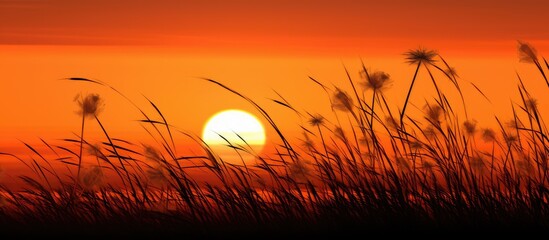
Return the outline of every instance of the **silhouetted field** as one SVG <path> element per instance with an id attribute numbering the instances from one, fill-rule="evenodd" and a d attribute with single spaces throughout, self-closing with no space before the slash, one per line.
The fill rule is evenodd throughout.
<path id="1" fill-rule="evenodd" d="M 17 191 L 4 187 L 0 197 L 0 224 L 7 234 L 76 235 L 114 235 L 205 237 L 239 235 L 244 237 L 311 236 L 331 233 L 372 235 L 377 232 L 393 236 L 400 233 L 435 235 L 439 232 L 468 233 L 479 232 L 527 234 L 549 230 L 549 204 L 548 175 L 549 137 L 539 104 L 524 85 L 525 79 L 517 78 L 517 89 L 521 97 L 512 106 L 512 119 L 503 120 L 494 115 L 500 125 L 493 128 L 479 128 L 473 116 L 468 116 L 462 80 L 458 78 L 453 68 L 435 51 L 419 49 L 405 53 L 405 60 L 416 68 L 404 103 L 397 110 L 390 107 L 384 93 L 391 79 L 387 72 L 371 71 L 363 65 L 360 79 L 353 79 L 347 71 L 350 92 L 310 79 L 325 91 L 337 121 L 327 121 L 324 116 L 297 110 L 281 96 L 275 102 L 307 122 L 302 126 L 303 136 L 298 140 L 289 138 L 269 115 L 269 111 L 241 92 L 215 80 L 203 79 L 244 99 L 260 113 L 262 118 L 276 133 L 276 152 L 256 155 L 256 164 L 238 165 L 227 164 L 202 140 L 171 125 L 154 103 L 149 101 L 155 112 L 148 113 L 128 99 L 128 105 L 140 111 L 143 128 L 157 141 L 157 145 L 139 144 L 137 140 L 113 138 L 100 120 L 103 99 L 97 94 L 81 96 L 77 100 L 82 118 L 81 134 L 74 139 L 64 139 L 65 145 L 53 145 L 43 141 L 47 154 L 30 145 L 26 145 L 36 156 L 23 157 L 3 152 L 4 157 L 17 159 L 28 167 L 31 174 L 19 177 L 25 184 L 25 190 Z M 424 116 L 409 116 L 407 111 L 416 81 L 432 81 L 435 98 L 423 104 Z M 518 42 L 521 61 L 532 63 L 549 86 L 546 75 L 549 65 L 529 44 Z M 175 150 L 178 137 L 190 138 L 203 149 L 203 155 L 179 155 Z M 85 141 L 84 130 L 89 122 L 96 122 L 104 132 L 104 141 L 96 144 Z M 439 87 L 442 81 L 450 82 L 461 99 L 449 99 Z M 75 77 L 67 80 L 103 85 L 125 97 L 121 92 L 101 81 Z M 192 171 L 208 172 L 216 182 L 206 183 L 193 177 Z M 249 146 L 233 145 L 234 151 L 251 152 Z M 52 165 L 61 164 L 70 170 L 68 175 Z M 118 180 L 117 185 L 105 181 L 106 174 Z M 478 95 L 485 95 L 474 84 Z"/>

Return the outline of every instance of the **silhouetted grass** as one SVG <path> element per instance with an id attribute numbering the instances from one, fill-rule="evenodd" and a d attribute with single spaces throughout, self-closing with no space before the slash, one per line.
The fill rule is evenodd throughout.
<path id="1" fill-rule="evenodd" d="M 150 115 L 117 90 L 104 82 L 83 78 L 67 79 L 106 86 L 124 97 L 142 116 L 140 123 L 157 145 L 149 145 L 111 136 L 96 114 L 100 101 L 99 95 L 89 95 L 79 100 L 82 116 L 82 129 L 80 137 L 65 139 L 60 146 L 43 141 L 49 156 L 25 143 L 35 156 L 25 158 L 8 153 L 0 154 L 17 159 L 31 171 L 31 175 L 19 176 L 25 184 L 24 190 L 16 191 L 3 187 L 0 200 L 0 224 L 13 233 L 31 233 L 27 229 L 32 229 L 41 234 L 96 234 L 156 236 L 171 234 L 190 236 L 225 236 L 232 234 L 252 236 L 261 234 L 293 236 L 332 233 L 348 234 L 382 232 L 388 234 L 401 231 L 409 233 L 447 231 L 520 231 L 549 230 L 548 156 L 549 152 L 547 129 L 538 104 L 519 75 L 517 89 L 521 97 L 519 102 L 511 106 L 513 113 L 511 121 L 503 121 L 496 117 L 500 129 L 479 128 L 476 121 L 468 116 L 465 101 L 455 70 L 434 51 L 419 49 L 406 53 L 408 63 L 417 65 L 402 110 L 391 109 L 383 91 L 391 76 L 381 71 L 370 71 L 362 64 L 360 81 L 354 80 L 345 68 L 352 93 L 348 94 L 339 85 L 331 88 L 315 79 L 310 78 L 327 93 L 336 122 L 331 122 L 321 115 L 299 111 L 281 96 L 273 101 L 302 119 L 303 139 L 290 139 L 278 126 L 267 110 L 240 92 L 214 79 L 205 80 L 238 96 L 255 108 L 277 135 L 275 153 L 258 155 L 247 145 L 231 145 L 235 152 L 256 154 L 257 164 L 240 166 L 226 163 L 200 138 L 170 125 L 158 106 L 146 99 L 155 111 Z M 408 116 L 405 111 L 422 64 L 435 88 L 436 98 L 422 103 L 424 116 Z M 104 134 L 104 141 L 93 145 L 83 138 L 85 117 L 93 117 Z M 533 47 L 519 41 L 520 59 L 533 63 L 546 82 L 547 62 L 543 67 Z M 189 138 L 204 151 L 202 155 L 181 155 L 176 152 L 177 137 Z M 452 103 L 438 86 L 439 77 L 451 82 L 461 97 L 458 105 Z M 209 172 L 215 181 L 205 183 L 193 177 L 192 171 Z M 85 154 L 95 159 L 95 163 L 82 164 Z M 61 163 L 69 170 L 64 172 L 52 163 Z M 107 174 L 117 177 L 117 181 L 106 181 Z M 473 84 L 482 96 L 486 96 Z"/>

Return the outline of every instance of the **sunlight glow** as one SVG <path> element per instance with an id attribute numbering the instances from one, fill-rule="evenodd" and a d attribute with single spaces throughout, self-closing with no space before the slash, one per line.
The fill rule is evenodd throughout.
<path id="1" fill-rule="evenodd" d="M 208 120 L 203 130 L 202 139 L 209 145 L 226 145 L 231 144 L 237 146 L 255 145 L 264 146 L 266 138 L 264 128 L 259 120 L 253 115 L 241 110 L 229 109 L 231 110 L 225 110 L 217 113 Z"/>

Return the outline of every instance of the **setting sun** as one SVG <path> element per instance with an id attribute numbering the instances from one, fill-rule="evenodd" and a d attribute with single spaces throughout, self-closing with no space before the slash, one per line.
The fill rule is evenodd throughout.
<path id="1" fill-rule="evenodd" d="M 217 150 L 225 162 L 228 162 L 237 164 L 241 161 L 238 154 L 235 154 L 234 146 L 245 149 L 250 148 L 256 153 L 261 151 L 266 139 L 264 128 L 260 121 L 253 115 L 247 112 L 240 110 L 231 109 L 219 112 L 212 116 L 206 123 L 203 130 L 202 138 L 206 144 L 210 145 L 211 148 Z M 249 153 L 243 152 L 239 155 L 250 155 Z M 248 160 L 250 156 L 243 157 Z"/>

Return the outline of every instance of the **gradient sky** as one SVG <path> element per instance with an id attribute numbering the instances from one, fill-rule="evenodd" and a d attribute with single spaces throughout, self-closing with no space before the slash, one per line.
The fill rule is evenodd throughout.
<path id="1" fill-rule="evenodd" d="M 546 16 L 549 2 L 541 0 L 528 0 L 522 1 L 498 0 L 478 1 L 473 0 L 455 1 L 421 0 L 417 1 L 396 0 L 384 1 L 339 1 L 311 0 L 293 1 L 289 0 L 261 1 L 240 0 L 230 1 L 188 1 L 165 0 L 157 1 L 57 0 L 0 0 L 0 44 L 108 45 L 170 45 L 202 50 L 214 48 L 234 52 L 259 51 L 296 51 L 335 52 L 345 50 L 349 53 L 362 52 L 366 44 L 376 44 L 370 51 L 388 48 L 395 48 L 394 44 L 423 44 L 439 48 L 468 48 L 472 51 L 501 50 L 503 43 L 520 39 L 545 43 L 549 36 L 549 31 L 544 30 L 548 23 Z"/>
<path id="2" fill-rule="evenodd" d="M 437 50 L 458 72 L 463 80 L 473 114 L 479 119 L 493 121 L 494 114 L 507 111 L 513 99 L 518 100 L 516 72 L 532 80 L 527 82 L 535 96 L 546 97 L 544 83 L 531 65 L 518 62 L 516 47 L 518 39 L 532 43 L 541 55 L 549 52 L 549 19 L 546 14 L 549 7 L 549 2 L 540 0 L 510 1 L 437 1 L 433 0 L 405 1 L 311 1 L 148 1 L 0 0 L 0 102 L 3 114 L 0 123 L 3 146 L 42 137 L 48 139 L 74 137 L 73 133 L 78 132 L 80 123 L 73 97 L 80 92 L 98 92 L 105 97 L 107 104 L 101 117 L 114 135 L 137 137 L 136 131 L 143 133 L 138 124 L 139 114 L 127 101 L 105 88 L 58 80 L 67 77 L 85 77 L 105 81 L 126 94 L 141 107 L 152 113 L 143 95 L 154 101 L 173 124 L 199 134 L 205 121 L 215 112 L 228 108 L 240 108 L 254 112 L 252 107 L 227 92 L 201 81 L 198 77 L 214 78 L 247 94 L 272 111 L 273 117 L 282 122 L 283 128 L 298 130 L 299 120 L 269 100 L 279 92 L 300 110 L 312 112 L 329 113 L 329 103 L 322 90 L 307 78 L 312 76 L 329 85 L 343 85 L 348 88 L 343 66 L 347 67 L 357 81 L 361 58 L 370 69 L 387 71 L 394 80 L 393 87 L 385 93 L 394 100 L 394 107 L 401 106 L 415 68 L 404 63 L 402 52 L 422 46 Z M 420 103 L 431 96 L 429 82 L 420 79 L 412 99 Z M 491 104 L 481 99 L 467 82 L 474 82 L 492 99 Z"/>

